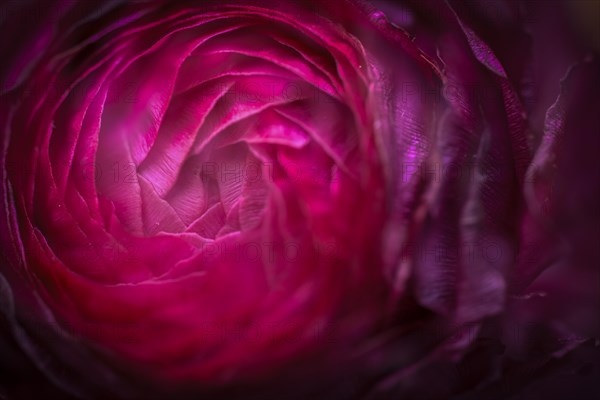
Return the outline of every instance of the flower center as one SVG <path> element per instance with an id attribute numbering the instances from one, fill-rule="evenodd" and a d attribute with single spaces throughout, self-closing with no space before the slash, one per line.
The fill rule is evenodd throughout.
<path id="1" fill-rule="evenodd" d="M 143 54 L 125 68 L 112 86 L 108 97 L 117 100 L 108 103 L 103 116 L 97 155 L 98 164 L 103 173 L 97 182 L 98 194 L 112 202 L 121 223 L 134 234 L 151 237 L 161 233 L 193 233 L 204 239 L 216 239 L 233 232 L 255 228 L 260 222 L 273 185 L 304 185 L 311 188 L 311 196 L 318 192 L 322 200 L 334 189 L 336 173 L 353 173 L 352 157 L 357 153 L 357 121 L 349 104 L 350 96 L 339 76 L 340 64 L 314 39 L 283 26 L 274 33 L 255 19 L 232 26 L 209 22 L 197 35 L 175 34 L 154 51 Z M 127 89 L 129 100 L 118 95 Z"/>

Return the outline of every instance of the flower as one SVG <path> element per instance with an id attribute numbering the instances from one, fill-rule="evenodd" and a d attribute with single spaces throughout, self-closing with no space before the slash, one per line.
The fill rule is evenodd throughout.
<path id="1" fill-rule="evenodd" d="M 597 57 L 569 43 L 551 50 L 538 41 L 560 20 L 558 11 L 500 1 L 489 8 L 455 2 L 336 2 L 182 1 L 112 1 L 99 9 L 86 2 L 55 1 L 28 32 L 3 48 L 9 62 L 2 70 L 2 248 L 5 260 L 0 273 L 2 308 L 11 338 L 58 392 L 81 398 L 155 398 L 209 395 L 218 398 L 357 398 L 360 394 L 378 398 L 443 398 L 468 390 L 485 392 L 512 363 L 528 366 L 564 357 L 595 335 L 591 262 L 597 259 L 592 224 L 573 215 L 564 193 L 571 190 L 589 212 L 598 193 L 587 192 L 579 168 L 598 164 L 579 141 L 592 138 L 595 121 L 579 105 L 599 101 L 588 82 L 596 82 Z M 12 5 L 25 15 L 40 4 Z M 551 56 L 556 61 L 543 72 L 537 68 Z M 582 160 L 570 160 L 572 152 L 581 152 Z M 22 28 L 7 20 L 8 29 Z"/>

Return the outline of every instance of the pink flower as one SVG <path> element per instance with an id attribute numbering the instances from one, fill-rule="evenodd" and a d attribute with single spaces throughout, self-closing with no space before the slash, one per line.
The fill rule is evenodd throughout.
<path id="1" fill-rule="evenodd" d="M 501 376 L 515 377 L 510 365 L 541 365 L 564 356 L 599 334 L 593 312 L 597 227 L 591 218 L 599 192 L 588 181 L 600 177 L 590 141 L 597 141 L 598 122 L 589 111 L 598 106 L 597 55 L 574 43 L 558 7 L 543 8 L 501 0 L 486 8 L 452 1 L 389 2 L 231 1 L 152 1 L 113 1 L 99 7 L 84 1 L 4 5 L 6 32 L 17 35 L 0 50 L 7 63 L 2 67 L 1 236 L 0 302 L 9 337 L 51 383 L 54 391 L 80 398 L 165 398 L 207 395 L 211 398 L 445 398 L 468 389 L 487 397 Z M 37 16 L 29 31 L 19 24 L 26 15 Z M 554 49 L 543 41 L 555 34 Z"/>

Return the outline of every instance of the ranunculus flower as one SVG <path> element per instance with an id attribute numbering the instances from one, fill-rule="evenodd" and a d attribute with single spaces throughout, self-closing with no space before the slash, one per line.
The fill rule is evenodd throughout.
<path id="1" fill-rule="evenodd" d="M 598 165 L 594 152 L 598 147 L 598 60 L 565 21 L 561 2 L 549 6 L 524 2 L 392 1 L 113 1 L 102 3 L 60 0 L 12 2 L 2 5 L 3 28 L 0 175 L 2 263 L 0 271 L 1 351 L 7 355 L 2 365 L 16 381 L 26 375 L 39 384 L 28 388 L 0 379 L 0 397 L 21 398 L 38 395 L 105 399 L 194 398 L 295 399 L 443 399 L 461 393 L 478 398 L 502 398 L 559 365 L 583 371 L 591 369 L 576 352 L 588 348 L 598 333 L 597 317 Z"/>

